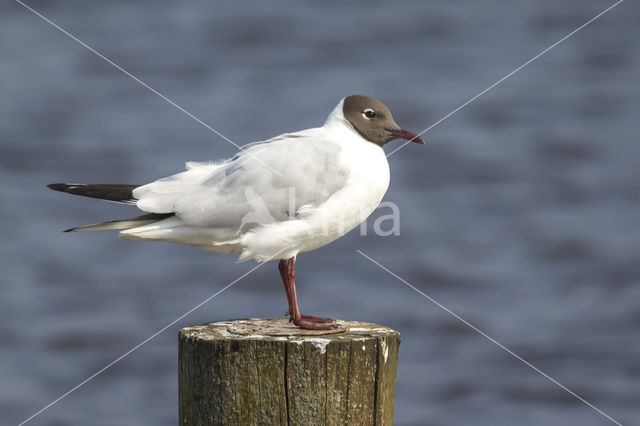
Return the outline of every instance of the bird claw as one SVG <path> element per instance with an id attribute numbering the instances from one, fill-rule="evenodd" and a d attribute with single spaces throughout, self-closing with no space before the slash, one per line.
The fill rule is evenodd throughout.
<path id="1" fill-rule="evenodd" d="M 308 321 L 318 323 L 330 323 L 334 322 L 334 320 L 330 318 L 313 316 L 312 315 L 300 314 L 301 318 Z M 289 316 L 291 315 L 291 311 L 290 310 L 285 313 L 285 316 Z M 290 317 L 290 322 L 292 322 L 294 318 Z"/>
<path id="2" fill-rule="evenodd" d="M 293 324 L 297 326 L 301 329 L 310 330 L 334 330 L 340 327 L 336 324 L 331 324 L 311 321 L 305 320 L 301 318 L 299 319 L 293 319 Z"/>

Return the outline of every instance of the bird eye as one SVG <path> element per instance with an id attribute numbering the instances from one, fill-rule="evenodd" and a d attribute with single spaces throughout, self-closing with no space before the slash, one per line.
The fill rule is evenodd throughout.
<path id="1" fill-rule="evenodd" d="M 368 108 L 364 110 L 362 114 L 367 119 L 371 119 L 375 117 L 375 113 L 372 109 Z"/>

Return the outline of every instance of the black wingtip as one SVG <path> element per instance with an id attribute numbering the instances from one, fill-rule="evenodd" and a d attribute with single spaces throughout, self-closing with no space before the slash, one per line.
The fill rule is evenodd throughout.
<path id="1" fill-rule="evenodd" d="M 134 204 L 136 201 L 131 192 L 140 185 L 114 184 L 93 184 L 71 183 L 54 183 L 46 186 L 53 190 L 65 193 L 116 202 L 127 204 Z"/>
<path id="2" fill-rule="evenodd" d="M 75 226 L 74 228 L 67 229 L 63 231 L 64 233 L 71 232 L 72 232 L 76 230 Z"/>
<path id="3" fill-rule="evenodd" d="M 48 184 L 47 187 L 53 190 L 62 192 L 66 192 L 66 190 L 69 186 L 68 184 L 62 183 L 55 183 L 51 184 Z"/>

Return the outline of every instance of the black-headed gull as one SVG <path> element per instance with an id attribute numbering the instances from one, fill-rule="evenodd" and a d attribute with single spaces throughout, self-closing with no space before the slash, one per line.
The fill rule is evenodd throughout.
<path id="1" fill-rule="evenodd" d="M 279 259 L 279 269 L 287 296 L 291 321 L 302 329 L 326 330 L 336 328 L 331 319 L 302 315 L 298 307 L 295 284 L 295 261 L 298 254 L 316 249 L 337 239 L 360 224 L 376 209 L 389 185 L 389 167 L 382 145 L 397 138 L 423 143 L 420 137 L 399 127 L 386 106 L 371 97 L 352 95 L 341 100 L 321 127 L 283 134 L 267 140 L 250 144 L 232 158 L 214 163 L 188 163 L 184 172 L 143 185 L 77 184 L 50 184 L 49 189 L 133 205 L 148 213 L 138 217 L 73 228 L 67 231 L 120 229 L 120 237 L 131 240 L 164 241 L 193 245 L 205 250 L 236 255 L 242 261 L 253 259 L 259 262 Z"/>

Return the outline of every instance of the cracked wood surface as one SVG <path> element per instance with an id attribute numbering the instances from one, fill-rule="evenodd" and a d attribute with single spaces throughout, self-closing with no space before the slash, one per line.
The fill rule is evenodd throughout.
<path id="1" fill-rule="evenodd" d="M 333 333 L 302 330 L 292 326 L 286 318 L 229 321 L 184 328 L 179 333 L 179 420 L 181 425 L 224 424 L 336 425 L 347 424 L 372 425 L 391 425 L 393 421 L 395 382 L 400 334 L 389 328 L 370 323 L 337 321 L 343 328 Z"/>

